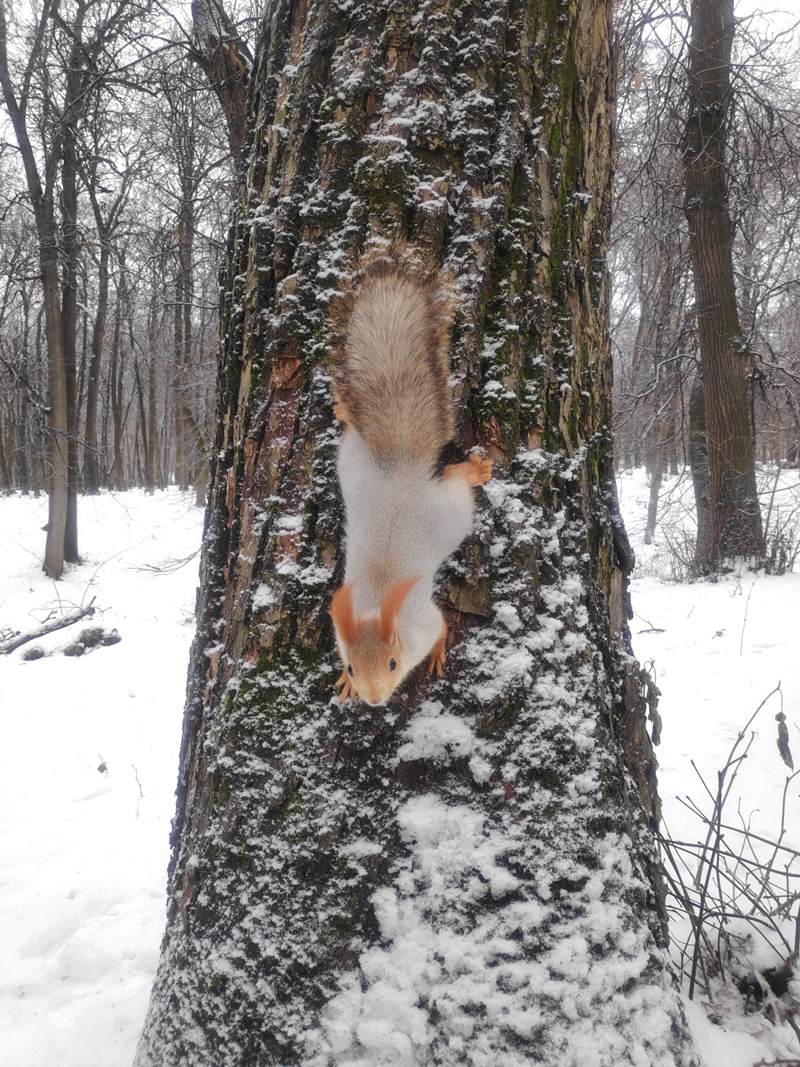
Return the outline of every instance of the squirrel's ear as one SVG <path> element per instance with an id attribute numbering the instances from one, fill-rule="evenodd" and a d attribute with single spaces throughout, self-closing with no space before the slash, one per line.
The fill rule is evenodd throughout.
<path id="1" fill-rule="evenodd" d="M 382 639 L 387 643 L 391 643 L 396 631 L 399 614 L 405 599 L 412 588 L 418 583 L 422 576 L 417 575 L 410 578 L 401 580 L 390 585 L 383 597 L 381 602 L 379 632 Z"/>
<path id="2" fill-rule="evenodd" d="M 333 596 L 330 608 L 330 613 L 339 637 L 346 646 L 350 646 L 357 635 L 357 629 L 354 614 L 352 593 L 354 584 L 350 582 L 338 589 Z"/>

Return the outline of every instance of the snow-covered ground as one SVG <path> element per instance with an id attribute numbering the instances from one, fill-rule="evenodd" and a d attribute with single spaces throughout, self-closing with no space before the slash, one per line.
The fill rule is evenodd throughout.
<path id="1" fill-rule="evenodd" d="M 739 769 L 724 809 L 726 823 L 740 825 L 739 811 L 754 833 L 775 841 L 780 833 L 784 787 L 789 770 L 778 755 L 776 713 L 785 713 L 796 768 L 800 762 L 800 573 L 771 576 L 742 569 L 715 582 L 672 583 L 675 565 L 669 546 L 682 544 L 681 530 L 693 535 L 693 490 L 688 476 L 663 480 L 658 521 L 653 545 L 643 545 L 649 490 L 645 472 L 640 469 L 618 475 L 619 504 L 638 560 L 631 584 L 633 649 L 640 663 L 650 665 L 661 693 L 662 741 L 657 753 L 665 833 L 676 841 L 705 841 L 705 827 L 680 799 L 690 798 L 708 815 L 714 808 L 699 775 L 712 792 L 737 736 L 766 696 L 780 684 L 782 690 L 765 704 L 736 753 L 741 755 L 752 730 L 757 735 Z M 705 994 L 698 994 L 688 1009 L 695 1036 L 708 1067 L 751 1067 L 760 1060 L 800 1059 L 800 1043 L 787 1025 L 772 1028 L 758 1013 L 745 1017 L 738 993 L 710 1006 Z M 798 470 L 783 471 L 777 482 L 770 471 L 760 477 L 763 513 L 773 526 L 782 518 L 788 535 L 800 497 Z M 782 843 L 800 850 L 800 776 L 788 790 Z M 784 962 L 761 941 L 750 946 L 746 957 L 756 969 L 779 966 Z M 707 1021 L 710 1013 L 723 1020 L 724 1028 Z M 730 832 L 726 838 L 737 848 L 742 839 Z M 687 929 L 675 928 L 675 939 L 687 937 Z M 768 859 L 771 850 L 764 845 L 759 858 Z M 793 940 L 794 922 L 783 929 Z M 791 910 L 793 921 L 798 915 L 798 901 Z M 792 989 L 800 1000 L 800 981 Z M 800 863 L 790 869 L 800 874 Z"/>
<path id="2" fill-rule="evenodd" d="M 143 1019 L 163 928 L 167 840 L 173 804 L 185 680 L 193 623 L 198 548 L 203 516 L 189 497 L 173 490 L 150 497 L 137 493 L 81 499 L 80 536 L 85 563 L 54 585 L 40 572 L 47 501 L 13 495 L 0 498 L 0 628 L 27 631 L 56 608 L 95 601 L 96 617 L 34 642 L 48 655 L 25 662 L 26 646 L 0 660 L 0 996 L 0 1062 L 20 1067 L 129 1067 Z M 675 797 L 688 795 L 708 810 L 710 805 L 691 759 L 711 788 L 739 731 L 766 694 L 781 682 L 790 743 L 800 754 L 800 663 L 797 616 L 800 611 L 800 574 L 771 577 L 745 572 L 716 583 L 672 584 L 662 530 L 651 548 L 641 545 L 648 490 L 642 471 L 620 477 L 621 505 L 640 563 L 632 584 L 634 649 L 641 662 L 652 661 L 662 697 L 663 740 L 658 752 L 665 821 L 672 838 L 697 841 L 703 827 Z M 800 1057 L 800 1046 L 787 1025 L 773 1029 L 758 1014 L 744 1018 L 738 994 L 709 1009 L 698 995 L 688 1012 L 707 1067 L 751 1067 L 759 1061 Z M 756 832 L 773 838 L 779 829 L 786 771 L 776 748 L 778 699 L 775 695 L 752 725 L 758 734 L 738 774 L 726 811 L 735 817 L 738 802 Z M 62 653 L 85 628 L 96 625 L 119 630 L 120 643 L 71 658 Z M 800 848 L 799 778 L 788 796 L 785 842 Z M 687 521 L 686 494 L 667 480 L 663 494 L 685 502 L 665 512 L 665 532 Z M 753 963 L 763 968 L 777 961 L 754 947 Z M 798 472 L 789 472 L 785 499 L 790 499 Z M 725 1025 L 712 1025 L 707 1017 L 712 1011 Z"/>
<path id="3" fill-rule="evenodd" d="M 138 492 L 83 498 L 79 504 L 80 547 L 85 563 L 54 584 L 40 571 L 48 501 L 15 495 L 0 498 L 0 626 L 28 632 L 54 609 L 95 601 L 96 616 L 32 643 L 49 653 L 43 659 L 23 661 L 28 644 L 0 662 L 0 1063 L 16 1067 L 129 1067 L 144 1016 L 163 931 L 169 823 L 172 818 L 188 653 L 194 627 L 194 607 L 203 512 L 192 504 L 193 496 L 173 490 L 148 497 Z M 86 628 L 97 625 L 117 629 L 122 641 L 72 658 L 61 653 Z"/>

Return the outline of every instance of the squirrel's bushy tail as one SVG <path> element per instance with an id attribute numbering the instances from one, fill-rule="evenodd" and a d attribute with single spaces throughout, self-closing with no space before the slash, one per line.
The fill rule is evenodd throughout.
<path id="1" fill-rule="evenodd" d="M 435 463 L 444 447 L 452 438 L 453 426 L 449 381 L 449 338 L 454 298 L 446 285 L 419 266 L 404 249 L 395 247 L 379 249 L 364 258 L 346 290 L 338 298 L 333 312 L 336 370 L 336 390 L 348 423 L 354 427 L 374 454 L 385 461 L 415 458 Z"/>

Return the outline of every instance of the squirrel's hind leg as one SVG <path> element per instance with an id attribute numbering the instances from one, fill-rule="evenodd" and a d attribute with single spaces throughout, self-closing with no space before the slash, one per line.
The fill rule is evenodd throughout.
<path id="1" fill-rule="evenodd" d="M 440 635 L 436 642 L 429 652 L 430 658 L 428 674 L 434 674 L 438 677 L 442 676 L 446 655 L 445 645 L 446 647 L 447 628 L 446 623 L 443 621 Z"/>
<path id="2" fill-rule="evenodd" d="M 451 478 L 456 477 L 461 479 L 468 485 L 484 484 L 492 478 L 493 461 L 477 454 L 472 454 L 467 462 L 446 466 L 443 473 L 443 478 Z"/>

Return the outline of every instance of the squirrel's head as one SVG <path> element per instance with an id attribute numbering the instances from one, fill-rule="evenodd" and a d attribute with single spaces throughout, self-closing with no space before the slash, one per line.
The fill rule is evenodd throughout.
<path id="1" fill-rule="evenodd" d="M 411 666 L 404 655 L 399 634 L 399 614 L 406 597 L 422 576 L 417 575 L 391 584 L 382 597 L 379 615 L 356 618 L 353 606 L 353 583 L 348 583 L 337 590 L 332 600 L 330 611 L 334 624 L 340 653 L 353 688 L 361 699 L 371 706 L 379 706 L 387 701 L 408 672 Z"/>

